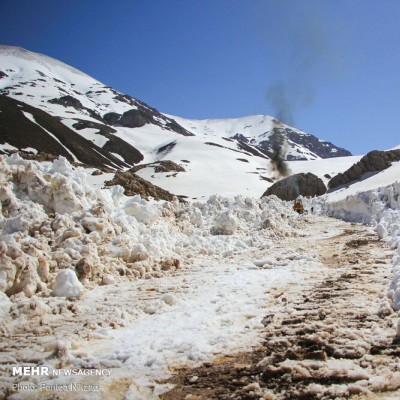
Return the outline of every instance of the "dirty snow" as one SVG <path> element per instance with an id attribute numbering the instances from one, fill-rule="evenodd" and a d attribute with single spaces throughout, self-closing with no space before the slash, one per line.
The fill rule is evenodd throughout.
<path id="1" fill-rule="evenodd" d="M 260 345 L 263 328 L 261 322 L 273 299 L 290 289 L 299 293 L 307 288 L 308 280 L 319 275 L 324 268 L 313 249 L 313 240 L 335 236 L 340 230 L 309 230 L 304 218 L 320 218 L 316 216 L 302 217 L 291 211 L 290 205 L 272 196 L 261 200 L 243 196 L 228 198 L 214 195 L 204 202 L 185 203 L 145 201 L 138 196 L 126 197 L 121 187 L 101 188 L 103 177 L 96 183 L 92 171 L 72 167 L 65 158 L 42 164 L 15 156 L 0 157 L 1 203 L 0 228 L 0 280 L 2 313 L 0 327 L 5 339 L 5 347 L 17 331 L 32 332 L 25 339 L 27 347 L 44 349 L 42 355 L 21 356 L 19 352 L 3 347 L 0 355 L 4 368 L 0 374 L 0 384 L 12 393 L 11 399 L 27 399 L 32 393 L 9 389 L 16 378 L 10 377 L 10 367 L 41 362 L 54 368 L 112 368 L 114 375 L 104 380 L 103 385 L 108 391 L 114 382 L 125 381 L 128 399 L 155 398 L 168 387 L 159 383 L 159 379 L 168 376 L 175 368 L 188 363 L 195 365 L 218 356 Z M 337 200 L 331 195 L 306 202 L 308 209 L 313 205 L 315 211 L 371 223 L 380 237 L 394 247 L 399 247 L 398 182 L 383 188 L 377 188 Z M 394 308 L 400 309 L 399 269 L 400 255 L 393 259 L 394 277 L 388 285 L 388 296 Z M 40 377 L 26 377 L 25 382 L 40 382 Z M 104 398 L 105 392 L 100 392 L 87 398 Z M 306 243 L 296 239 L 307 236 Z M 75 381 L 73 376 L 63 381 Z"/>

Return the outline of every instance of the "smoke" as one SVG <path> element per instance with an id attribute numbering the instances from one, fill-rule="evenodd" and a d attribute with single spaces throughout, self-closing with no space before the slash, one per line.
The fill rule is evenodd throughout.
<path id="1" fill-rule="evenodd" d="M 286 149 L 284 141 L 284 137 L 281 131 L 284 125 L 278 120 L 274 120 L 273 123 L 272 133 L 270 139 L 272 146 L 271 166 L 273 171 L 277 172 L 277 178 L 283 178 L 289 176 L 291 172 L 289 165 L 286 160 Z"/>
<path id="2" fill-rule="evenodd" d="M 267 89 L 267 99 L 272 109 L 272 113 L 277 120 L 272 127 L 273 151 L 273 156 L 271 161 L 273 169 L 277 171 L 279 176 L 284 177 L 290 173 L 289 168 L 286 162 L 285 139 L 283 135 L 282 122 L 293 126 L 295 113 L 304 108 L 313 104 L 316 94 L 316 81 L 326 78 L 327 71 L 332 72 L 336 65 L 332 56 L 331 36 L 335 30 L 327 26 L 326 11 L 323 6 L 328 3 L 317 0 L 305 0 L 300 2 L 291 0 L 271 0 L 267 3 L 270 17 L 265 28 L 270 66 L 270 70 L 277 78 L 273 78 Z M 326 35 L 329 28 L 331 35 Z"/>
<path id="3" fill-rule="evenodd" d="M 277 119 L 273 120 L 272 132 L 270 139 L 272 146 L 271 166 L 273 171 L 277 172 L 277 178 L 283 178 L 289 176 L 291 172 L 289 165 L 286 160 L 286 150 L 284 138 L 282 131 L 283 125 L 282 120 L 291 125 L 292 117 L 292 107 L 289 96 L 287 94 L 284 86 L 281 82 L 277 82 L 269 87 L 268 93 L 268 97 L 275 111 L 275 115 Z"/>

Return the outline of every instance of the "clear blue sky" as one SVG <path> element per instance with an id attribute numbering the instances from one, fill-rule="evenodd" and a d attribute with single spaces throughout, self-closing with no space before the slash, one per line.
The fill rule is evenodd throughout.
<path id="1" fill-rule="evenodd" d="M 163 112 L 196 119 L 237 117 L 255 114 L 278 115 L 298 128 L 348 149 L 354 154 L 362 154 L 374 149 L 386 149 L 400 144 L 399 126 L 400 102 L 400 0 L 77 0 L 0 0 L 0 44 L 15 45 L 59 59 L 85 72 L 106 84 L 143 101 Z"/>

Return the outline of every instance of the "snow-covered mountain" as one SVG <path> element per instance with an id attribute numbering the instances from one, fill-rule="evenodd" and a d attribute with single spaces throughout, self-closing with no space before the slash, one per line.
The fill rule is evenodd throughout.
<path id="1" fill-rule="evenodd" d="M 270 157 L 273 152 L 274 136 L 278 131 L 284 139 L 285 157 L 288 160 L 307 160 L 336 157 L 350 156 L 351 153 L 328 142 L 289 126 L 268 115 L 255 115 L 246 117 L 229 119 L 190 120 L 175 116 L 170 116 L 182 126 L 195 134 L 209 139 L 222 137 L 226 139 L 235 140 L 245 149 L 249 146 L 255 147 L 263 153 Z"/>
<path id="2" fill-rule="evenodd" d="M 3 151 L 9 149 L 33 149 L 56 155 L 60 154 L 65 156 L 71 161 L 77 161 L 94 166 L 117 169 L 126 168 L 143 160 L 143 155 L 128 141 L 121 138 L 119 132 L 113 126 L 136 128 L 148 124 L 159 130 L 171 131 L 178 135 L 191 135 L 172 120 L 141 102 L 104 85 L 91 77 L 57 60 L 19 48 L 0 45 L 0 86 L 1 100 L 0 141 Z"/>
<path id="3" fill-rule="evenodd" d="M 22 149 L 35 153 L 40 152 L 56 156 L 63 155 L 70 161 L 82 163 L 101 169 L 125 170 L 139 163 L 143 168 L 137 173 L 166 189 L 188 195 L 186 188 L 189 183 L 193 189 L 207 178 L 211 192 L 218 192 L 221 182 L 232 181 L 232 190 L 236 192 L 238 180 L 258 187 L 261 194 L 272 175 L 268 171 L 274 136 L 273 128 L 282 134 L 287 160 L 308 160 L 349 155 L 347 151 L 284 124 L 277 125 L 273 117 L 260 115 L 235 119 L 195 121 L 163 114 L 139 100 L 117 91 L 74 68 L 52 58 L 16 47 L 0 46 L 0 152 L 7 153 Z M 162 160 L 171 160 L 183 167 L 180 172 L 172 174 L 158 172 L 155 168 Z M 196 191 L 189 193 L 193 196 L 210 194 Z"/>

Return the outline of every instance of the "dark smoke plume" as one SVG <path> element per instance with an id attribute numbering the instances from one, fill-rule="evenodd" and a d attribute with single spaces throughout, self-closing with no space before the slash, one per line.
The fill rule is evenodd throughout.
<path id="1" fill-rule="evenodd" d="M 284 143 L 284 137 L 280 131 L 282 124 L 278 121 L 274 121 L 271 138 L 270 139 L 272 143 L 272 152 L 271 161 L 272 169 L 277 172 L 279 178 L 283 178 L 289 176 L 291 171 L 289 166 L 286 160 L 286 153 Z"/>
<path id="2" fill-rule="evenodd" d="M 281 83 L 277 83 L 269 87 L 268 94 L 268 98 L 276 111 L 275 115 L 277 119 L 273 119 L 272 134 L 270 138 L 272 145 L 272 152 L 271 163 L 273 171 L 277 172 L 278 178 L 285 178 L 291 173 L 290 168 L 286 160 L 286 151 L 284 143 L 284 137 L 282 133 L 283 125 L 281 121 L 284 121 L 290 124 L 292 120 L 291 113 L 291 105 L 284 87 Z"/>
<path id="3" fill-rule="evenodd" d="M 286 158 L 282 123 L 293 125 L 295 111 L 313 103 L 315 95 L 315 85 L 317 74 L 325 76 L 328 71 L 335 67 L 332 57 L 332 41 L 327 35 L 326 18 L 323 18 L 325 3 L 318 0 L 305 0 L 300 2 L 291 0 L 269 0 L 268 3 L 270 14 L 275 17 L 270 19 L 265 28 L 270 60 L 280 77 L 268 87 L 267 98 L 272 108 L 274 117 L 278 120 L 272 128 L 273 148 L 272 166 L 278 173 L 280 177 L 286 177 L 290 172 L 286 162 Z M 333 33 L 336 29 L 329 29 Z"/>

